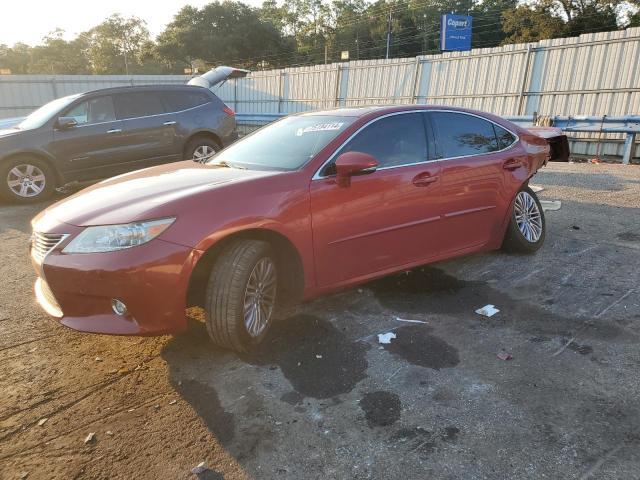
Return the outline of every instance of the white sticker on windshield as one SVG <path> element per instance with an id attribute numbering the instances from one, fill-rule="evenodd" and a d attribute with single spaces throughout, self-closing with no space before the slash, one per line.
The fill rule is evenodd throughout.
<path id="1" fill-rule="evenodd" d="M 307 133 L 323 131 L 339 130 L 343 126 L 344 122 L 336 122 L 332 123 L 322 123 L 314 125 L 309 126 L 304 128 L 299 128 L 296 132 L 296 136 L 301 136 Z"/>

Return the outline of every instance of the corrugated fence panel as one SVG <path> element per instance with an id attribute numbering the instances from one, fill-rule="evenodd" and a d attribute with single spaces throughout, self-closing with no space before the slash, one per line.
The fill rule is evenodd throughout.
<path id="1" fill-rule="evenodd" d="M 400 59 L 355 61 L 313 66 L 254 72 L 247 77 L 230 81 L 213 91 L 238 113 L 292 113 L 306 110 L 375 104 L 425 103 L 462 106 L 505 115 L 599 115 L 618 116 L 640 114 L 640 28 L 630 28 L 623 31 L 596 33 L 570 38 L 546 40 L 540 42 Z M 20 116 L 57 97 L 80 92 L 115 86 L 172 83 L 184 84 L 190 77 L 181 75 L 93 76 L 41 76 L 0 76 L 0 118 Z M 574 134 L 585 141 L 574 143 L 574 150 L 588 152 L 596 148 L 597 134 Z M 622 135 L 608 135 L 609 141 L 601 153 L 622 153 Z"/>

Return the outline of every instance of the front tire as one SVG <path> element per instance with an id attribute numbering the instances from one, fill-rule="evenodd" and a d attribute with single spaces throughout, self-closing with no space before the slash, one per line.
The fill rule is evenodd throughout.
<path id="1" fill-rule="evenodd" d="M 0 165 L 0 197 L 9 202 L 20 204 L 26 204 L 38 202 L 45 200 L 51 196 L 55 189 L 55 175 L 53 170 L 50 165 L 46 162 L 37 158 L 29 157 L 16 157 Z"/>
<path id="2" fill-rule="evenodd" d="M 546 231 L 546 223 L 543 208 L 536 194 L 526 185 L 516 195 L 513 204 L 513 208 L 510 221 L 503 244 L 504 249 L 511 252 L 530 253 L 536 252 L 540 248 L 544 242 Z"/>
<path id="3" fill-rule="evenodd" d="M 208 333 L 215 344 L 221 347 L 241 352 L 251 351 L 264 339 L 272 323 L 277 297 L 278 275 L 275 257 L 269 243 L 256 240 L 240 240 L 225 247 L 220 253 L 213 267 L 208 283 L 206 295 L 206 325 Z"/>

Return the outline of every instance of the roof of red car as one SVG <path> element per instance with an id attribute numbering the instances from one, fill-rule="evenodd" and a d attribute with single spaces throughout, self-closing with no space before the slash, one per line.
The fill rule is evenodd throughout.
<path id="1" fill-rule="evenodd" d="M 366 106 L 360 107 L 345 107 L 330 109 L 301 112 L 296 115 L 305 116 L 327 115 L 336 116 L 361 117 L 372 113 L 376 113 L 380 114 L 389 113 L 405 110 L 436 109 L 443 109 L 473 112 L 474 111 L 462 107 L 438 105 L 418 104 L 405 104 L 397 105 Z"/>

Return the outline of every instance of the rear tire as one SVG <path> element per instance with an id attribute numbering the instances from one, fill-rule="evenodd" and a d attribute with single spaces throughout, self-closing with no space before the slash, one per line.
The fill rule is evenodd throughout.
<path id="1" fill-rule="evenodd" d="M 205 304 L 207 330 L 214 343 L 220 347 L 241 352 L 248 352 L 255 348 L 265 337 L 272 323 L 277 299 L 277 286 L 278 280 L 275 256 L 269 243 L 256 240 L 239 240 L 225 247 L 220 253 L 213 267 L 207 287 Z"/>
<path id="2" fill-rule="evenodd" d="M 46 162 L 37 158 L 25 156 L 23 157 L 16 157 L 0 164 L 0 197 L 9 202 L 17 204 L 28 204 L 43 201 L 49 198 L 55 190 L 56 184 L 55 174 L 51 166 Z"/>
<path id="3" fill-rule="evenodd" d="M 503 244 L 503 248 L 507 251 L 523 253 L 534 253 L 541 247 L 544 242 L 546 231 L 546 223 L 543 208 L 537 196 L 527 185 L 519 190 L 514 199 L 510 221 Z"/>
<path id="4" fill-rule="evenodd" d="M 185 149 L 185 159 L 191 159 L 200 163 L 205 163 L 214 154 L 220 151 L 221 147 L 212 139 L 205 137 L 197 137 L 189 141 Z"/>

